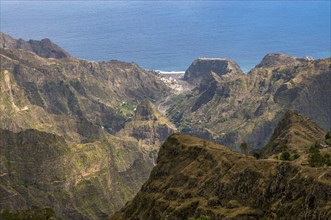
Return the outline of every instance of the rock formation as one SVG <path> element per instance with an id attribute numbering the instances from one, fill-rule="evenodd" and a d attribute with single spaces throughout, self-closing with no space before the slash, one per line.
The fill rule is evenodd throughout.
<path id="1" fill-rule="evenodd" d="M 174 131 L 175 126 L 158 112 L 152 100 L 160 100 L 169 93 L 169 88 L 151 72 L 144 70 L 134 63 L 126 63 L 118 61 L 96 62 L 77 59 L 68 55 L 65 51 L 47 40 L 31 41 L 15 40 L 7 35 L 0 34 L 0 56 L 1 62 L 0 89 L 0 193 L 1 197 L 0 208 L 5 213 L 20 213 L 35 207 L 51 207 L 57 217 L 67 219 L 97 219 L 104 218 L 119 208 L 135 195 L 147 178 L 155 162 L 157 153 L 161 143 Z"/>
<path id="2" fill-rule="evenodd" d="M 179 134 L 173 134 L 161 147 L 156 165 L 153 169 L 149 178 L 135 198 L 110 218 L 111 220 L 132 219 L 181 219 L 198 218 L 202 216 L 206 216 L 213 220 L 220 219 L 331 219 L 331 207 L 329 202 L 331 197 L 331 169 L 326 167 L 316 168 L 298 165 L 293 162 L 287 162 L 271 159 L 257 159 L 234 152 L 223 146 L 190 136 Z"/>
<path id="3" fill-rule="evenodd" d="M 284 65 L 296 65 L 304 63 L 314 60 L 310 57 L 299 58 L 293 57 L 285 54 L 273 53 L 269 53 L 271 54 L 267 54 L 258 65 L 255 66 L 258 68 L 263 68 L 278 67 Z"/>
<path id="4" fill-rule="evenodd" d="M 227 74 L 238 74 L 242 73 L 242 72 L 238 64 L 234 61 L 230 60 L 227 58 L 199 58 L 192 63 L 186 71 L 183 79 L 190 83 L 197 86 L 203 81 L 209 78 L 209 77 L 212 72 L 217 74 L 219 76 Z"/>
<path id="5" fill-rule="evenodd" d="M 274 154 L 286 151 L 292 153 L 303 154 L 306 149 L 314 145 L 316 141 L 323 140 L 325 136 L 325 133 L 315 122 L 293 110 L 288 110 L 274 131 L 272 136 L 267 146 L 263 148 L 264 155 L 274 155 Z"/>
<path id="6" fill-rule="evenodd" d="M 331 130 L 331 70 L 330 66 L 331 58 L 316 60 L 294 58 L 287 55 L 267 55 L 259 65 L 246 74 L 234 71 L 230 74 L 216 74 L 223 73 L 224 68 L 219 66 L 216 67 L 210 63 L 202 64 L 204 60 L 195 61 L 187 71 L 186 78 L 190 81 L 189 75 L 194 82 L 196 75 L 188 74 L 192 72 L 205 77 L 192 91 L 173 97 L 165 103 L 168 115 L 176 125 L 179 132 L 194 135 L 220 143 L 238 150 L 240 143 L 246 142 L 253 148 L 261 148 L 266 144 L 277 124 L 287 109 L 293 109 L 313 119 L 325 131 Z M 191 70 L 196 68 L 198 71 Z"/>
<path id="7" fill-rule="evenodd" d="M 312 216 L 329 216 L 327 200 L 330 186 L 329 169 L 307 167 L 308 155 L 305 150 L 330 127 L 331 113 L 330 58 L 317 60 L 294 58 L 286 55 L 268 54 L 256 68 L 245 75 L 235 62 L 225 58 L 201 58 L 193 62 L 182 78 L 161 79 L 155 72 L 142 69 L 136 64 L 113 60 L 108 62 L 95 62 L 75 58 L 47 39 L 39 41 L 16 40 L 4 33 L 0 33 L 0 191 L 0 216 L 19 216 L 23 214 L 55 216 L 65 219 L 103 219 L 118 210 L 138 192 L 155 165 L 159 148 L 166 139 L 159 155 L 155 169 L 137 197 L 115 216 L 122 218 L 167 218 L 184 218 L 208 215 L 214 218 L 277 217 L 287 217 L 291 215 L 304 218 Z M 265 145 L 282 117 L 289 107 L 315 120 L 316 124 L 293 112 L 287 113 L 269 144 L 262 151 L 265 160 L 257 160 L 249 156 L 244 156 L 210 142 L 184 135 L 168 136 L 177 131 L 210 139 L 236 149 L 243 142 L 247 142 L 251 149 L 260 149 Z M 299 153 L 299 159 L 287 163 L 277 159 L 285 145 L 291 154 Z M 299 192 L 292 189 L 300 189 L 302 183 L 307 185 Z M 283 190 L 285 197 L 279 195 L 277 190 Z M 294 207 L 288 212 L 281 212 L 289 207 Z M 302 151 L 298 143 L 306 145 Z M 322 154 L 327 154 L 327 150 L 321 149 Z M 289 121 L 292 125 L 282 126 Z M 297 127 L 298 122 L 304 127 Z"/>
<path id="8" fill-rule="evenodd" d="M 30 51 L 42 57 L 47 58 L 55 58 L 59 59 L 64 58 L 69 58 L 70 56 L 69 54 L 57 45 L 52 42 L 48 39 L 42 39 L 41 41 L 33 40 L 26 41 L 22 39 L 16 40 L 12 38 L 12 37 L 1 32 L 0 33 L 0 48 L 8 48 L 14 50 L 21 49 L 26 51 Z"/>

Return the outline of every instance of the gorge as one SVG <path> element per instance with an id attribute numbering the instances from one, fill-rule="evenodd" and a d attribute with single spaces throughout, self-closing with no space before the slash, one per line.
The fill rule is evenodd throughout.
<path id="1" fill-rule="evenodd" d="M 0 176 L 1 214 L 34 207 L 51 208 L 57 218 L 70 219 L 104 219 L 115 213 L 112 219 L 159 219 L 164 219 L 168 216 L 178 220 L 207 215 L 214 219 L 255 217 L 287 217 L 294 214 L 301 218 L 317 215 L 330 218 L 330 169 L 327 165 L 316 168 L 309 166 L 309 148 L 319 140 L 323 156 L 330 153 L 329 141 L 324 137 L 331 128 L 331 58 L 313 60 L 309 58 L 297 58 L 282 54 L 269 54 L 254 68 L 247 73 L 243 72 L 237 63 L 227 58 L 200 58 L 194 61 L 184 74 L 167 75 L 144 69 L 135 64 L 118 61 L 96 62 L 75 58 L 48 39 L 39 41 L 16 39 L 0 32 L 1 89 L 0 94 Z M 264 159 L 259 160 L 251 156 L 239 154 L 240 144 L 246 142 L 250 151 L 259 153 Z M 292 161 L 281 161 L 281 154 L 286 152 L 300 156 Z M 289 206 L 294 207 L 291 212 L 285 213 L 279 211 Z M 304 185 L 303 191 L 292 191 Z M 283 190 L 284 199 L 278 192 Z M 248 198 L 253 193 L 257 198 Z"/>

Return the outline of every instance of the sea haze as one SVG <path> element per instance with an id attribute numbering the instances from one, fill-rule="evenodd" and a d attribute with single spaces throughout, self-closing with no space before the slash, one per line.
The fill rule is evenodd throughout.
<path id="1" fill-rule="evenodd" d="M 286 53 L 295 56 L 304 56 L 309 55 L 315 58 L 321 58 L 330 56 L 330 1 L 137 1 L 8 1 L 1 1 L 1 31 L 18 38 L 29 39 L 36 39 L 49 38 L 76 57 L 92 60 L 101 61 L 116 59 L 130 62 L 133 61 L 145 68 L 166 71 L 184 71 L 195 58 L 202 57 L 227 57 L 237 61 L 245 71 L 255 66 L 266 53 L 273 52 Z"/>

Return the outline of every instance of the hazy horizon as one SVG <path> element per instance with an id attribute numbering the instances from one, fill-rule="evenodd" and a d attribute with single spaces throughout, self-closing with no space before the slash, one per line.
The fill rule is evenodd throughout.
<path id="1" fill-rule="evenodd" d="M 145 68 L 166 71 L 184 71 L 195 58 L 202 57 L 227 57 L 238 62 L 242 69 L 247 71 L 253 67 L 268 53 L 285 53 L 297 57 L 310 56 L 317 58 L 330 57 L 330 1 L 292 1 L 288 2 L 262 1 L 245 2 L 241 1 L 182 1 L 178 2 L 170 1 L 151 2 L 147 1 L 46 1 L 1 1 L 1 31 L 6 33 L 16 38 L 35 39 L 49 38 L 74 56 L 85 59 L 99 61 L 105 61 L 113 59 L 137 63 Z"/>

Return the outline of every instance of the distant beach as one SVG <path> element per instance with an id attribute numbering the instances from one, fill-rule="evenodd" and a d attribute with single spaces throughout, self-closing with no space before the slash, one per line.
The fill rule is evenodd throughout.
<path id="1" fill-rule="evenodd" d="M 162 74 L 183 74 L 186 72 L 184 71 L 167 71 L 155 70 L 155 72 Z"/>

